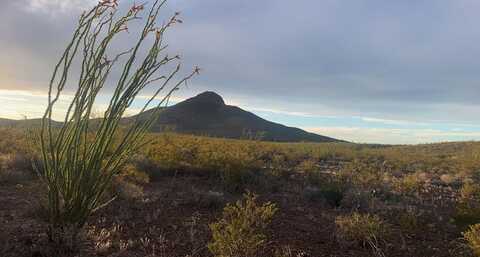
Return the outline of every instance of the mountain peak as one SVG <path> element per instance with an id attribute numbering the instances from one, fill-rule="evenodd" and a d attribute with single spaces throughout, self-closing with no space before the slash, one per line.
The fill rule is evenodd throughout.
<path id="1" fill-rule="evenodd" d="M 207 104 L 217 105 L 220 106 L 225 105 L 225 103 L 222 97 L 216 93 L 212 91 L 206 91 L 202 93 L 201 93 L 194 97 L 189 99 L 190 101 L 194 101 L 198 103 Z"/>
<path id="2" fill-rule="evenodd" d="M 270 141 L 291 142 L 309 141 L 312 142 L 334 142 L 339 140 L 307 132 L 298 128 L 289 127 L 266 120 L 252 113 L 235 106 L 226 105 L 221 96 L 211 91 L 207 91 L 169 107 L 163 110 L 152 130 L 157 132 L 173 128 L 177 132 L 191 134 L 231 138 L 247 138 L 259 136 L 264 140 Z"/>

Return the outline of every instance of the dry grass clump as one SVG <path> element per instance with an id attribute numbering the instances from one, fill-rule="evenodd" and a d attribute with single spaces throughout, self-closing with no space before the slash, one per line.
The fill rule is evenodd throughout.
<path id="1" fill-rule="evenodd" d="M 408 208 L 404 211 L 402 211 L 398 217 L 398 221 L 400 228 L 403 232 L 409 233 L 413 233 L 417 231 L 421 225 L 419 220 L 419 216 L 417 212 L 412 208 Z"/>
<path id="2" fill-rule="evenodd" d="M 137 166 L 133 164 L 126 164 L 119 176 L 124 179 L 127 180 L 140 184 L 146 184 L 150 182 L 150 178 L 147 173 L 143 172 L 144 171 L 139 170 Z"/>
<path id="3" fill-rule="evenodd" d="M 0 155 L 0 182 L 7 183 L 12 183 L 10 184 L 18 183 L 24 181 L 33 179 L 35 176 L 30 158 L 26 154 L 18 153 L 11 153 L 9 154 Z"/>
<path id="4" fill-rule="evenodd" d="M 413 195 L 419 192 L 423 186 L 423 182 L 416 173 L 412 173 L 414 174 L 408 174 L 399 179 L 394 180 L 393 185 L 394 189 L 398 192 L 403 195 Z"/>
<path id="5" fill-rule="evenodd" d="M 257 196 L 248 192 L 244 197 L 243 201 L 238 201 L 234 204 L 228 204 L 224 209 L 222 218 L 218 221 L 209 225 L 212 232 L 212 241 L 208 244 L 208 248 L 213 255 L 217 257 L 253 257 L 261 247 L 266 243 L 267 237 L 265 234 L 265 230 L 276 212 L 278 210 L 274 204 L 269 202 L 262 205 L 257 204 Z"/>
<path id="6" fill-rule="evenodd" d="M 130 200 L 128 201 L 141 199 L 144 195 L 143 189 L 142 186 L 135 184 L 135 183 L 125 179 L 118 177 L 120 178 L 115 178 L 112 184 L 112 190 L 113 196 L 119 197 L 121 199 L 128 200 Z"/>
<path id="7" fill-rule="evenodd" d="M 455 220 L 457 224 L 464 225 L 469 225 L 480 222 L 480 185 L 473 183 L 465 183 L 462 187 L 460 191 L 460 195 L 457 201 Z"/>
<path id="8" fill-rule="evenodd" d="M 98 228 L 94 226 L 89 227 L 86 234 L 87 234 L 88 238 L 92 240 L 95 250 L 98 254 L 105 255 L 111 254 L 112 252 L 120 250 L 125 250 L 133 245 L 133 241 L 128 242 L 128 241 L 121 241 L 121 235 L 124 231 L 122 226 L 116 224 L 109 228 Z"/>
<path id="9" fill-rule="evenodd" d="M 388 224 L 379 217 L 375 215 L 355 213 L 347 215 L 338 216 L 335 220 L 337 236 L 342 242 L 354 242 L 360 244 L 364 247 L 371 247 L 375 254 L 382 255 L 381 244 L 390 234 L 390 225 Z"/>
<path id="10" fill-rule="evenodd" d="M 287 159 L 285 155 L 281 154 L 273 154 L 270 163 L 271 174 L 277 177 L 287 177 L 290 173 L 288 169 L 289 168 L 289 164 Z"/>
<path id="11" fill-rule="evenodd" d="M 30 144 L 27 142 L 24 129 L 16 128 L 0 128 L 0 135 L 2 135 L 0 138 L 0 154 L 24 153 L 28 152 L 30 149 Z"/>
<path id="12" fill-rule="evenodd" d="M 480 256 L 480 224 L 474 224 L 476 225 L 471 225 L 467 231 L 463 233 L 463 236 L 465 240 L 466 240 L 468 245 L 471 249 L 475 256 L 478 257 Z"/>
<path id="13" fill-rule="evenodd" d="M 309 178 L 309 175 L 313 175 L 311 178 L 313 180 L 317 179 L 316 178 L 314 175 L 318 170 L 317 164 L 314 160 L 310 159 L 306 159 L 299 163 L 295 168 L 299 173 L 303 173 L 307 174 L 307 178 Z"/>
<path id="14" fill-rule="evenodd" d="M 354 186 L 360 188 L 369 190 L 372 189 L 381 189 L 384 185 L 384 170 L 381 164 L 367 160 L 359 159 L 355 159 L 347 165 L 341 172 L 340 174 L 343 178 L 343 179 L 348 181 Z"/>
<path id="15" fill-rule="evenodd" d="M 302 251 L 296 251 L 298 252 L 293 251 L 291 247 L 287 245 L 288 246 L 283 246 L 279 248 L 276 249 L 274 253 L 274 257 L 303 257 L 308 256 L 306 252 Z"/>
<path id="16" fill-rule="evenodd" d="M 28 142 L 27 142 L 24 129 L 14 128 L 0 128 L 0 134 L 2 135 L 0 138 L 0 182 L 13 184 L 18 183 L 35 178 L 35 174 L 32 163 L 32 159 L 38 160 L 37 155 L 38 155 Z"/>

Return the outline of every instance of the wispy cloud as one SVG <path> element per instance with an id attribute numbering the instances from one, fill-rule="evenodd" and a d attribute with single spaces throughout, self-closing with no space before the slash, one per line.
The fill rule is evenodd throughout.
<path id="1" fill-rule="evenodd" d="M 28 11 L 46 13 L 50 15 L 63 14 L 73 11 L 81 10 L 95 4 L 95 0 L 27 0 L 25 7 Z"/>
<path id="2" fill-rule="evenodd" d="M 353 142 L 362 143 L 400 144 L 413 144 L 438 142 L 455 141 L 480 140 L 480 132 L 471 131 L 447 130 L 449 131 L 430 129 L 384 128 L 345 127 L 339 126 L 337 127 L 304 127 L 305 130 Z"/>
<path id="3" fill-rule="evenodd" d="M 248 110 L 250 110 L 256 112 L 265 112 L 270 113 L 287 115 L 291 116 L 308 117 L 315 117 L 315 115 L 310 113 L 302 112 L 289 111 L 277 109 L 268 108 L 254 107 L 250 107 L 246 106 L 245 108 Z"/>
<path id="4" fill-rule="evenodd" d="M 20 101 L 24 102 L 28 101 L 28 99 L 19 97 L 12 97 L 4 96 L 0 96 L 0 100 L 7 101 Z"/>
<path id="5" fill-rule="evenodd" d="M 18 90 L 0 89 L 0 96 L 5 97 L 10 97 L 14 98 L 23 97 L 22 99 L 26 99 L 28 97 L 32 98 L 36 98 L 47 99 L 48 95 L 47 93 L 41 91 L 23 90 Z M 62 94 L 61 99 L 60 97 L 59 101 L 70 101 L 74 96 L 70 94 Z"/>
<path id="6" fill-rule="evenodd" d="M 10 90 L 0 89 L 0 99 L 7 102 L 0 110 L 0 118 L 21 119 L 25 117 L 30 118 L 38 118 L 42 116 L 46 107 L 48 94 L 39 91 L 17 90 Z M 63 94 L 59 99 L 54 109 L 53 118 L 57 120 L 63 119 L 66 111 L 74 96 L 69 94 Z M 110 95 L 100 94 L 98 99 L 99 101 L 95 103 L 92 114 L 96 117 L 101 117 L 108 107 L 108 101 Z M 143 106 L 147 99 L 147 96 L 139 96 L 138 105 L 132 106 L 125 111 L 125 116 L 131 116 L 139 113 L 142 108 L 137 106 L 139 105 Z M 171 101 L 175 100 L 179 101 L 184 98 L 175 98 Z"/>
<path id="7" fill-rule="evenodd" d="M 428 123 L 422 122 L 413 121 L 403 120 L 386 119 L 370 117 L 359 117 L 362 121 L 376 123 L 380 123 L 390 125 L 400 125 L 404 126 L 409 125 L 419 125 L 423 126 L 428 125 Z"/>

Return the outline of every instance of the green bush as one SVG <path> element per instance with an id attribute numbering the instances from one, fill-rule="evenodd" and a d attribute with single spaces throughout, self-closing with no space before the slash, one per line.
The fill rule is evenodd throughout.
<path id="1" fill-rule="evenodd" d="M 224 187 L 224 189 L 230 192 L 241 192 L 245 190 L 247 186 L 255 184 L 258 177 L 256 175 L 254 171 L 250 170 L 248 165 L 246 165 L 243 161 L 237 160 L 232 160 L 225 162 L 223 166 L 219 170 L 221 182 Z"/>
<path id="2" fill-rule="evenodd" d="M 273 217 L 277 210 L 275 204 L 270 203 L 258 204 L 256 195 L 249 193 L 244 195 L 243 201 L 238 201 L 234 204 L 228 204 L 224 209 L 222 217 L 218 222 L 210 224 L 210 228 L 212 232 L 212 241 L 208 244 L 208 248 L 215 257 L 253 257 L 260 247 L 266 243 L 267 238 L 265 234 L 265 230 Z"/>
<path id="3" fill-rule="evenodd" d="M 480 257 L 480 224 L 474 224 L 476 225 L 471 225 L 467 231 L 463 233 L 463 238 L 467 241 L 468 245 L 476 257 Z"/>

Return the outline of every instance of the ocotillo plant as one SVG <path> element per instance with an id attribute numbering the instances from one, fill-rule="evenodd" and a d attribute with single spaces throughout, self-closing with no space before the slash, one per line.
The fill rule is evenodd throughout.
<path id="1" fill-rule="evenodd" d="M 49 233 L 50 239 L 60 243 L 64 242 L 67 232 L 74 239 L 92 213 L 109 203 L 111 199 L 105 199 L 105 194 L 114 176 L 118 174 L 127 160 L 144 142 L 146 132 L 158 115 L 160 107 L 148 113 L 148 117 L 137 118 L 131 125 L 121 131 L 120 121 L 125 112 L 132 104 L 139 94 L 149 88 L 153 87 L 152 95 L 143 107 L 142 112 L 150 107 L 159 107 L 166 103 L 173 92 L 199 72 L 198 67 L 189 75 L 172 83 L 180 69 L 179 56 L 170 57 L 165 53 L 164 34 L 173 25 L 182 22 L 176 13 L 159 27 L 156 23 L 159 11 L 166 1 L 155 1 L 145 17 L 140 17 L 144 11 L 144 5 L 134 5 L 123 15 L 119 15 L 117 0 L 103 0 L 89 11 L 82 14 L 72 37 L 55 68 L 49 85 L 48 98 L 48 105 L 43 116 L 39 139 L 43 162 L 38 168 L 40 176 L 47 186 L 47 208 L 50 225 Z M 110 43 L 121 33 L 127 32 L 130 21 L 144 19 L 144 25 L 133 48 L 119 53 L 111 59 L 106 54 L 113 50 Z M 74 60 L 79 63 L 79 80 L 74 82 L 74 92 L 69 105 L 64 114 L 64 119 L 60 126 L 52 122 L 52 115 L 57 113 L 54 109 L 58 101 L 65 93 L 65 86 L 71 83 L 68 79 L 74 69 Z M 112 69 L 117 63 L 122 68 L 115 81 L 109 104 L 101 118 L 94 121 L 90 119 L 98 95 L 110 79 Z M 141 54 L 142 47 L 147 50 L 145 54 Z M 154 105 L 155 99 L 161 99 L 158 104 Z M 162 70 L 174 67 L 162 74 Z"/>

